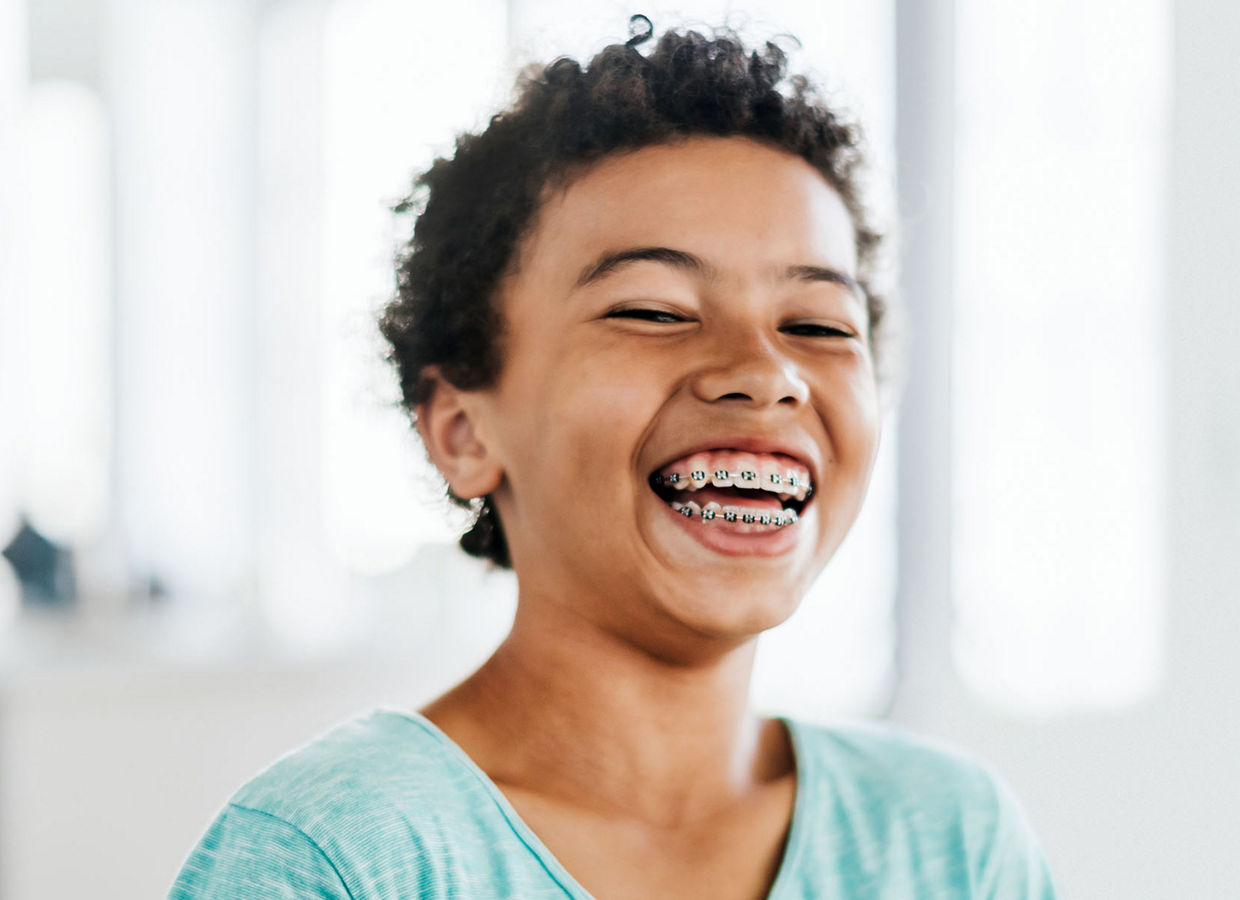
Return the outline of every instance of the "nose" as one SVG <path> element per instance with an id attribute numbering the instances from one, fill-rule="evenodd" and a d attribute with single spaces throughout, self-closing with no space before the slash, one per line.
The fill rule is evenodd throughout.
<path id="1" fill-rule="evenodd" d="M 692 388 L 698 399 L 708 402 L 730 401 L 760 407 L 779 405 L 800 406 L 809 400 L 809 386 L 801 376 L 798 365 L 767 337 L 753 329 L 732 329 L 718 337 L 716 346 L 693 377 Z"/>

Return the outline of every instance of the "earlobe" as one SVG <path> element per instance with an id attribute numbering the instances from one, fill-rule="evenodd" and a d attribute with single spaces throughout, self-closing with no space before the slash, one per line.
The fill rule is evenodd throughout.
<path id="1" fill-rule="evenodd" d="M 471 402 L 471 394 L 452 386 L 435 367 L 429 367 L 424 375 L 430 384 L 429 398 L 416 409 L 416 426 L 432 460 L 443 476 L 454 494 L 464 500 L 488 495 L 498 487 L 502 477 L 502 469 L 481 426 L 481 406 Z"/>

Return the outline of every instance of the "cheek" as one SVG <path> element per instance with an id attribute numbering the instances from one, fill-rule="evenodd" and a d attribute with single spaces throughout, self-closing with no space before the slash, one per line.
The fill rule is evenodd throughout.
<path id="1" fill-rule="evenodd" d="M 850 369 L 835 381 L 832 391 L 834 413 L 841 430 L 858 449 L 876 446 L 881 414 L 876 381 L 870 366 L 858 366 Z"/>
<path id="2" fill-rule="evenodd" d="M 881 412 L 873 379 L 866 373 L 839 373 L 821 387 L 818 409 L 825 433 L 828 471 L 834 473 L 830 490 L 842 502 L 848 497 L 863 497 L 876 459 L 881 421 Z"/>
<path id="3" fill-rule="evenodd" d="M 657 387 L 648 379 L 634 378 L 632 367 L 618 366 L 608 354 L 569 354 L 526 378 L 514 377 L 503 396 L 509 425 L 505 442 L 514 486 L 523 487 L 526 481 L 531 489 L 549 495 L 570 482 L 577 497 L 583 501 L 604 493 L 614 494 L 617 480 L 630 481 L 632 461 L 661 403 Z"/>
<path id="4" fill-rule="evenodd" d="M 668 394 L 663 382 L 670 381 L 661 371 L 660 361 L 649 356 L 633 358 L 605 347 L 592 353 L 582 353 L 567 359 L 552 388 L 557 404 L 567 417 L 583 422 L 592 420 L 601 423 L 603 433 L 599 437 L 606 441 L 626 437 L 634 427 L 644 429 Z"/>

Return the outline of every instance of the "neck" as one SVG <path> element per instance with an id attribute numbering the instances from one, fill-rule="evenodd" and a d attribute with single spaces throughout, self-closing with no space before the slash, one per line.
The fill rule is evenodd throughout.
<path id="1" fill-rule="evenodd" d="M 764 723 L 747 709 L 756 638 L 694 664 L 668 662 L 621 638 L 577 620 L 558 621 L 542 608 L 535 617 L 523 602 L 507 639 L 473 677 L 423 710 L 497 782 L 667 827 L 707 820 L 713 813 L 752 795 L 755 790 L 787 774 L 793 768 L 786 739 L 777 723 Z"/>

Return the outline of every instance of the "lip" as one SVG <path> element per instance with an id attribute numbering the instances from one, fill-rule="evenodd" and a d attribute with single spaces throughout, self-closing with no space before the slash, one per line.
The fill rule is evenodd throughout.
<path id="1" fill-rule="evenodd" d="M 779 557 L 791 551 L 800 542 L 800 534 L 807 524 L 806 519 L 814 514 L 812 507 L 818 489 L 814 490 L 802 508 L 800 521 L 796 525 L 763 534 L 733 534 L 694 519 L 688 519 L 674 510 L 659 497 L 653 497 L 677 529 L 712 551 L 728 556 L 763 557 Z M 725 450 L 783 456 L 803 466 L 809 473 L 812 485 L 818 486 L 818 467 L 814 464 L 816 446 L 808 443 L 800 444 L 783 439 L 752 435 L 738 435 L 733 433 L 706 437 L 667 456 L 650 474 L 658 472 L 674 461 L 696 453 L 717 450 Z"/>
<path id="2" fill-rule="evenodd" d="M 697 520 L 687 518 L 660 501 L 669 525 L 707 549 L 722 555 L 734 557 L 769 558 L 781 557 L 795 549 L 800 540 L 799 532 L 804 526 L 804 517 L 794 526 L 757 534 L 735 534 Z"/>

